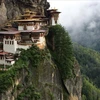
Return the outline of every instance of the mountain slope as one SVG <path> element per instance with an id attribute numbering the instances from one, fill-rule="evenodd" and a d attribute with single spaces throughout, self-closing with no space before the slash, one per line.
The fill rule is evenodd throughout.
<path id="1" fill-rule="evenodd" d="M 91 49 L 85 47 L 79 46 L 81 45 L 74 44 L 74 52 L 75 56 L 79 63 L 81 67 L 81 69 L 83 76 L 83 80 L 82 95 L 82 100 L 99 100 L 100 98 L 100 53 Z"/>
<path id="2" fill-rule="evenodd" d="M 74 44 L 74 53 L 76 58 L 81 66 L 81 70 L 83 74 L 89 77 L 93 82 L 95 84 L 100 88 L 100 77 L 99 79 L 100 75 L 99 72 L 100 74 L 100 53 L 94 50 L 84 47 L 80 46 L 81 45 Z"/>

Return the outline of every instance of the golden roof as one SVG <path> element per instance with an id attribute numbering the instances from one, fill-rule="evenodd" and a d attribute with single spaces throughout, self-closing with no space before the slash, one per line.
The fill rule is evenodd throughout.
<path id="1" fill-rule="evenodd" d="M 30 11 L 28 8 L 23 15 L 20 16 L 23 17 L 30 17 L 38 15 L 37 14 L 37 12 Z"/>
<path id="2" fill-rule="evenodd" d="M 26 9 L 25 13 L 30 13 L 32 12 L 28 9 Z"/>
<path id="3" fill-rule="evenodd" d="M 6 26 L 13 26 L 10 24 L 6 24 Z"/>
<path id="4" fill-rule="evenodd" d="M 14 20 L 17 22 L 24 22 L 37 21 L 38 22 L 39 20 L 39 22 L 44 20 L 40 19 L 20 19 L 18 20 Z"/>
<path id="5" fill-rule="evenodd" d="M 38 13 L 33 11 L 29 14 L 35 14 L 36 15 Z"/>
<path id="6" fill-rule="evenodd" d="M 33 12 L 28 9 L 26 9 L 25 14 L 21 15 L 20 18 L 21 19 L 17 19 L 13 21 L 20 22 L 30 22 L 35 21 L 39 22 L 42 21 L 47 20 L 46 17 L 46 16 L 41 15 L 37 15 L 37 12 Z"/>
<path id="7" fill-rule="evenodd" d="M 10 24 L 9 22 L 4 25 L 7 27 L 12 27 L 11 22 Z"/>

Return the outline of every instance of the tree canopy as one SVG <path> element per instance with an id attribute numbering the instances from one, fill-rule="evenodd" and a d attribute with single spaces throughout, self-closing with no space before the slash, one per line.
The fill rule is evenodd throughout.
<path id="1" fill-rule="evenodd" d="M 74 59 L 73 54 L 73 50 L 71 41 L 67 31 L 66 32 L 65 28 L 60 25 L 54 25 L 56 26 L 51 26 L 49 30 L 49 34 L 54 34 L 54 41 L 55 49 L 56 50 L 52 51 L 53 58 L 57 65 L 61 73 L 63 79 L 65 79 L 71 76 L 72 76 L 73 64 L 73 57 Z"/>
<path id="2" fill-rule="evenodd" d="M 74 52 L 75 56 L 79 63 L 81 67 L 81 71 L 82 73 L 85 77 L 84 76 L 83 81 L 82 96 L 82 100 L 100 100 L 100 88 L 99 90 L 100 86 L 100 77 L 99 79 L 100 75 L 100 53 L 96 51 L 89 48 L 83 47 L 77 44 L 74 44 Z"/>

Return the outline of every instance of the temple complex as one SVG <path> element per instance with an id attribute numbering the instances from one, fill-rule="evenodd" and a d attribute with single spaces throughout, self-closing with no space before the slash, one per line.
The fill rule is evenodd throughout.
<path id="1" fill-rule="evenodd" d="M 58 9 L 51 9 L 49 10 L 48 11 L 49 17 L 47 17 L 37 13 L 38 12 L 29 11 L 31 10 L 26 10 L 24 14 L 19 17 L 18 19 L 14 20 L 14 23 L 15 21 L 18 25 L 18 28 L 16 28 L 12 27 L 11 23 L 7 23 L 4 28 L 3 27 L 1 31 L 0 32 L 0 65 L 13 65 L 15 62 L 15 57 L 14 55 L 18 53 L 18 49 L 24 49 L 26 50 L 32 46 L 32 44 L 34 44 L 40 49 L 44 49 L 46 46 L 46 42 L 45 37 L 48 33 L 48 26 L 59 24 L 58 21 L 59 13 L 61 13 L 56 10 Z"/>

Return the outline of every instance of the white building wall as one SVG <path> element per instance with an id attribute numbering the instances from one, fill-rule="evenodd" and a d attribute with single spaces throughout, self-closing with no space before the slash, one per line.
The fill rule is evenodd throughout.
<path id="1" fill-rule="evenodd" d="M 57 24 L 60 24 L 59 18 L 58 17 Z"/>
<path id="2" fill-rule="evenodd" d="M 38 31 L 40 29 L 40 25 L 38 23 L 37 28 Z"/>
<path id="3" fill-rule="evenodd" d="M 3 50 L 6 52 L 12 53 L 16 53 L 17 47 L 18 49 L 17 41 L 14 39 L 5 39 L 4 37 L 3 44 Z"/>
<path id="4" fill-rule="evenodd" d="M 39 39 L 41 43 L 45 42 L 45 37 L 40 37 Z"/>
<path id="5" fill-rule="evenodd" d="M 18 48 L 21 49 L 25 49 L 26 50 L 32 46 L 30 45 L 18 45 Z"/>
<path id="6" fill-rule="evenodd" d="M 12 65 L 16 62 L 15 61 L 7 62 L 5 58 L 4 59 L 0 59 L 0 64 L 3 65 Z"/>
<path id="7" fill-rule="evenodd" d="M 55 22 L 54 17 L 52 17 L 52 25 L 56 25 Z"/>
<path id="8" fill-rule="evenodd" d="M 9 66 L 14 64 L 16 62 L 14 61 L 9 62 L 5 61 L 5 65 L 9 65 Z"/>
<path id="9" fill-rule="evenodd" d="M 24 26 L 18 26 L 18 30 L 21 31 L 19 30 L 24 30 Z"/>
<path id="10" fill-rule="evenodd" d="M 5 64 L 5 59 L 0 59 L 0 64 L 2 64 L 0 65 Z"/>
<path id="11" fill-rule="evenodd" d="M 27 30 L 34 30 L 34 26 L 27 26 Z"/>

